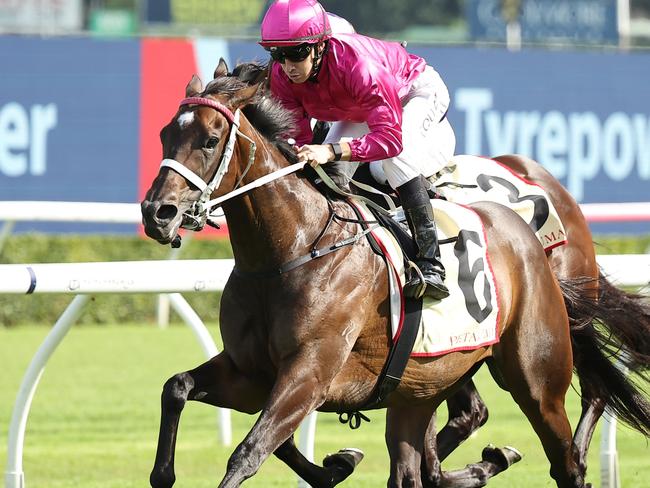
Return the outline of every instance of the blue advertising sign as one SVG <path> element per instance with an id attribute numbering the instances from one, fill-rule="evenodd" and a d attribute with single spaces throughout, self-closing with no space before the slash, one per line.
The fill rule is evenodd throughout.
<path id="1" fill-rule="evenodd" d="M 521 37 L 524 42 L 549 41 L 568 41 L 584 43 L 611 44 L 618 44 L 617 12 L 617 0 L 521 0 L 521 13 L 520 17 Z M 466 15 L 472 40 L 497 41 L 506 41 L 506 27 L 502 12 L 502 0 L 467 0 L 466 5 Z"/>
<path id="2" fill-rule="evenodd" d="M 137 167 L 138 155 L 140 56 L 138 41 L 104 41 L 66 38 L 47 39 L 12 37 L 0 37 L 0 64 L 4 68 L 0 80 L 0 200 L 46 200 L 132 202 L 137 199 Z"/>

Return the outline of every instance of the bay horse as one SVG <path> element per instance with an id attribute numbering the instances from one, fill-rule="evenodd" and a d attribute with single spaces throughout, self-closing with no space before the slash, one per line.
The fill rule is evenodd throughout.
<path id="1" fill-rule="evenodd" d="M 181 410 L 188 399 L 251 413 L 262 411 L 259 419 L 231 457 L 221 487 L 235 487 L 254 474 L 268 455 L 290 449 L 291 434 L 310 411 L 353 411 L 362 407 L 371 393 L 388 352 L 387 287 L 384 264 L 363 239 L 321 259 L 305 262 L 299 270 L 277 273 L 285 263 L 308 255 L 315 241 L 331 245 L 359 233 L 351 210 L 346 203 L 328 201 L 304 176 L 293 174 L 224 203 L 236 265 L 223 293 L 220 322 L 225 351 L 197 368 L 171 377 L 163 388 L 161 428 L 156 459 L 150 480 L 155 488 L 174 485 L 174 445 Z M 563 296 L 536 238 L 520 218 L 502 206 L 485 203 L 472 206 L 485 224 L 495 277 L 501 291 L 500 342 L 492 346 L 436 358 L 411 360 L 401 384 L 382 406 L 422 411 L 426 424 L 440 402 L 486 360 L 499 383 L 508 388 L 536 430 L 551 464 L 551 474 L 561 488 L 585 486 L 563 404 L 572 371 L 571 334 Z M 234 142 L 231 164 L 213 195 L 224 195 L 240 183 L 248 183 L 296 161 L 289 147 L 275 139 L 289 128 L 287 115 L 269 99 L 258 96 L 258 89 L 229 76 L 221 63 L 205 92 L 195 77 L 187 88 L 188 100 L 161 133 L 164 157 L 177 163 L 176 168 L 163 167 L 141 205 L 146 234 L 163 244 L 171 242 L 200 193 L 194 186 L 199 178 L 209 182 L 221 166 L 219 159 L 231 138 Z M 409 480 L 396 469 L 391 472 L 390 486 L 401 486 Z M 232 126 L 236 110 L 242 109 L 240 128 Z M 247 140 L 252 140 L 259 150 L 248 165 L 251 148 Z M 180 166 L 187 168 L 196 178 L 177 173 Z M 639 422 L 647 429 L 648 419 L 640 414 Z M 339 218 L 326 228 L 333 211 Z M 634 398 L 643 413 L 642 399 Z M 398 432 L 401 439 L 411 432 Z M 502 225 L 509 233 L 498 232 Z"/>
<path id="2" fill-rule="evenodd" d="M 614 340 L 602 335 L 596 338 L 604 347 L 610 342 L 617 347 L 624 347 L 627 352 L 622 365 L 634 372 L 647 370 L 650 365 L 650 309 L 640 296 L 626 293 L 613 286 L 599 271 L 590 229 L 576 201 L 555 177 L 534 160 L 520 155 L 503 155 L 492 158 L 523 178 L 544 188 L 564 225 L 567 244 L 547 250 L 548 260 L 555 275 L 564 286 L 569 316 L 576 328 L 596 335 L 598 330 L 579 324 L 601 322 Z M 425 486 L 483 486 L 488 478 L 507 468 L 517 457 L 506 451 L 496 448 L 487 448 L 490 457 L 484 457 L 483 461 L 460 470 L 443 472 L 440 463 L 477 429 L 487 421 L 488 410 L 470 378 L 447 401 L 449 416 L 447 423 L 437 436 L 433 415 L 426 435 L 422 460 L 422 481 Z M 574 348 L 574 364 L 580 373 L 582 411 L 574 436 L 581 472 L 586 475 L 588 449 L 598 421 L 608 403 L 618 403 L 603 385 L 604 379 L 593 372 L 591 363 L 580 355 L 580 348 Z M 268 82 L 268 66 L 254 62 L 239 64 L 233 71 L 233 75 L 250 84 Z M 387 419 L 389 429 L 394 430 L 401 419 L 414 420 L 416 412 L 406 415 L 392 415 L 389 407 Z M 304 479 L 318 480 L 318 469 L 304 460 L 301 470 Z M 617 414 L 634 424 L 634 418 L 620 405 L 612 405 Z M 334 486 L 327 482 L 317 484 L 314 480 L 313 486 Z M 291 453 L 290 459 L 299 459 L 301 454 Z M 586 375 L 593 376 L 588 383 L 581 380 Z M 573 340 L 581 340 L 579 333 L 574 333 Z M 407 460 L 399 459 L 397 463 L 406 464 Z"/>

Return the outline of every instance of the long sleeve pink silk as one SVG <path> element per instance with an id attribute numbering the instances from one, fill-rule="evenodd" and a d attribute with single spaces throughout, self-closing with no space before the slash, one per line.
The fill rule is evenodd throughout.
<path id="1" fill-rule="evenodd" d="M 407 94 L 413 82 L 426 66 L 424 59 L 407 52 L 399 43 L 382 41 L 357 34 L 339 34 L 330 39 L 316 80 L 298 84 L 291 82 L 278 63 L 274 63 L 271 75 L 271 91 L 286 108 L 294 112 L 298 122 L 295 136 L 298 145 L 309 144 L 312 136 L 310 118 L 329 121 L 348 121 L 368 124 L 369 134 L 350 142 L 352 154 L 351 160 L 364 162 L 380 160 L 398 155 L 402 150 L 402 100 Z"/>

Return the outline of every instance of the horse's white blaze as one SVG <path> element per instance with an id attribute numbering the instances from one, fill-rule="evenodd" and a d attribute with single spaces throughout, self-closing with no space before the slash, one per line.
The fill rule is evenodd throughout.
<path id="1" fill-rule="evenodd" d="M 194 119 L 194 112 L 184 112 L 178 117 L 177 121 L 180 127 L 183 128 L 188 125 L 192 123 Z"/>

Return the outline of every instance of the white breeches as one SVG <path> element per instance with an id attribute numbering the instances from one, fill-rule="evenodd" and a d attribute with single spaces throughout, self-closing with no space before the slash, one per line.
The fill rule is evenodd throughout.
<path id="1" fill-rule="evenodd" d="M 402 127 L 402 138 L 403 150 L 399 155 L 385 160 L 371 162 L 370 171 L 374 178 L 381 183 L 388 183 L 392 188 L 396 188 L 421 174 L 428 177 L 436 173 L 448 164 L 455 151 L 456 140 L 454 132 L 447 118 L 440 120 L 448 110 L 450 98 L 447 88 L 437 72 L 428 65 L 426 69 L 416 80 L 404 101 Z M 323 144 L 350 140 L 362 136 L 370 132 L 367 124 L 341 121 L 333 123 Z"/>

